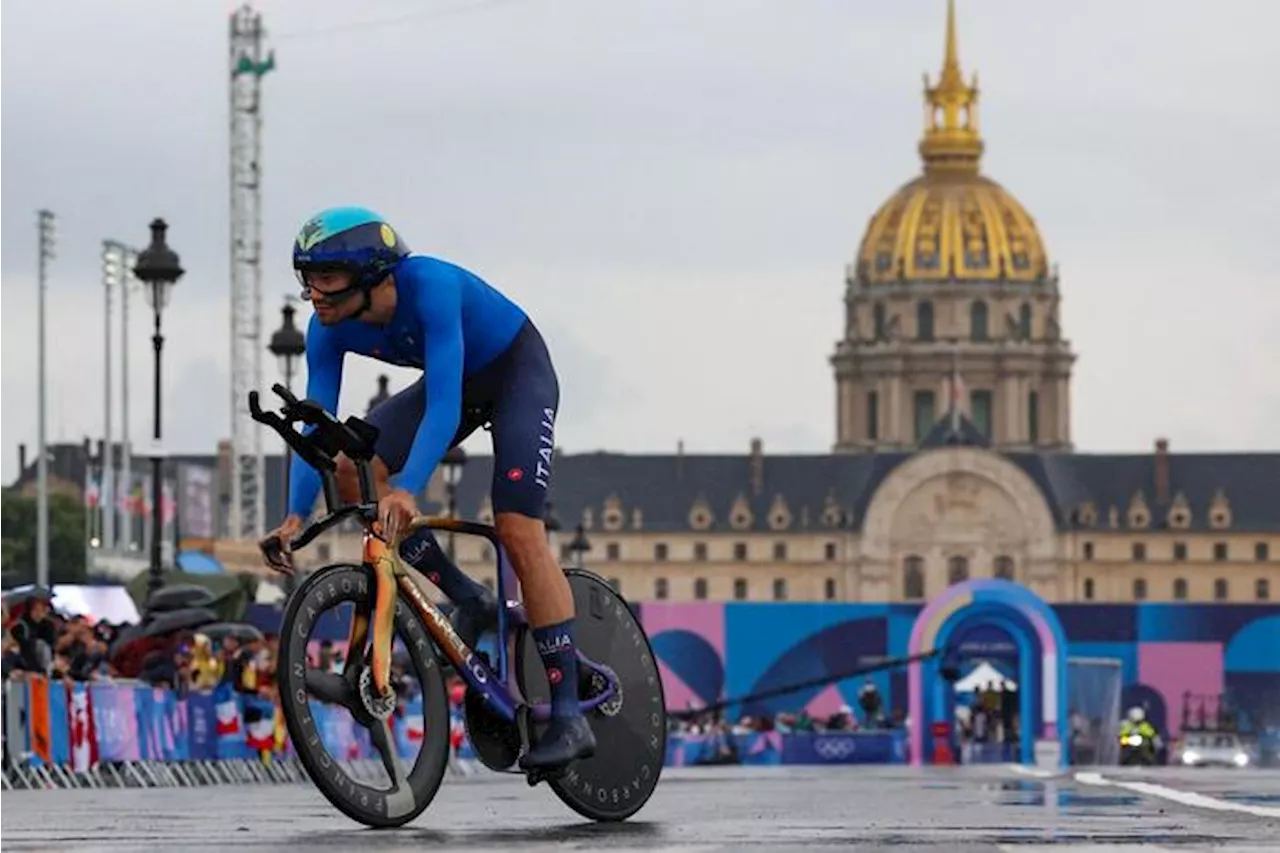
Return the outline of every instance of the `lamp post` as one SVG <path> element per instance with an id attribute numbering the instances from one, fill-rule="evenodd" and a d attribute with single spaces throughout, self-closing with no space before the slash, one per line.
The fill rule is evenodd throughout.
<path id="1" fill-rule="evenodd" d="M 576 528 L 575 536 L 568 546 L 570 550 L 573 554 L 574 566 L 579 569 L 584 568 L 584 556 L 587 551 L 591 550 L 591 544 L 585 533 L 583 525 L 579 523 Z"/>
<path id="2" fill-rule="evenodd" d="M 154 409 L 152 471 L 152 526 L 148 603 L 162 585 L 161 546 L 163 537 L 162 500 L 163 455 L 160 447 L 161 431 L 161 357 L 164 340 L 161 330 L 161 314 L 167 303 L 171 288 L 184 273 L 177 254 L 166 243 L 167 223 L 158 217 L 150 223 L 151 244 L 138 255 L 134 271 L 136 278 L 144 284 L 147 300 L 154 312 L 154 331 L 152 340 L 154 351 Z"/>
<path id="3" fill-rule="evenodd" d="M 467 460 L 466 454 L 460 446 L 449 449 L 443 457 L 442 464 L 447 493 L 448 505 L 448 514 L 450 518 L 456 518 L 456 496 L 457 486 L 461 478 L 463 468 Z M 450 561 L 456 564 L 455 547 L 455 532 L 449 531 L 447 548 Z"/>
<path id="4" fill-rule="evenodd" d="M 272 336 L 267 349 L 277 358 L 286 388 L 291 392 L 295 365 L 295 361 L 305 355 L 305 335 L 296 327 L 294 319 L 296 310 L 287 300 L 282 308 L 282 326 Z M 291 457 L 291 451 L 286 443 L 283 458 L 283 497 L 286 510 L 288 509 Z M 291 593 L 296 585 L 296 577 L 292 573 L 285 576 L 286 591 Z"/>
<path id="5" fill-rule="evenodd" d="M 37 505 L 37 584 L 43 588 L 49 588 L 49 506 L 48 455 L 46 439 L 47 385 L 46 356 L 46 291 L 48 262 L 54 258 L 54 213 L 41 209 L 38 213 L 38 230 L 39 244 L 37 285 L 38 289 L 38 448 L 37 471 L 38 482 Z"/>

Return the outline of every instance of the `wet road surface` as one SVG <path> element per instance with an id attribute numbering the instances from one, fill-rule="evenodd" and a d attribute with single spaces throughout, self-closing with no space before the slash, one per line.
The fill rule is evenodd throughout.
<path id="1" fill-rule="evenodd" d="M 724 851 L 745 849 L 810 851 L 815 847 L 991 853 L 1014 851 L 1211 850 L 1222 852 L 1280 850 L 1280 772 L 1159 769 L 1136 773 L 1107 768 L 1089 785 L 1070 773 L 1048 778 L 1012 767 L 898 768 L 865 766 L 837 768 L 669 768 L 650 803 L 628 823 L 607 825 L 585 823 L 543 786 L 531 790 L 521 778 L 487 773 L 447 780 L 436 800 L 416 822 L 399 830 L 369 831 L 344 818 L 308 785 L 232 786 L 210 788 L 14 791 L 3 793 L 3 846 L 5 851 L 291 851 L 552 850 L 610 850 Z"/>

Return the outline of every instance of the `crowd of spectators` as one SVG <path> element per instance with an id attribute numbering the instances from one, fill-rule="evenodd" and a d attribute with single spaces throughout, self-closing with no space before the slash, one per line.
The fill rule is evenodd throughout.
<path id="1" fill-rule="evenodd" d="M 48 600 L 37 597 L 23 603 L 14 616 L 6 612 L 3 642 L 3 679 L 21 681 L 34 672 L 56 681 L 105 682 L 123 678 L 111 658 L 112 644 L 132 625 L 128 623 L 94 622 L 82 616 L 65 616 L 52 608 Z M 244 639 L 229 635 L 215 640 L 197 630 L 177 632 L 163 648 L 149 652 L 143 661 L 140 680 L 154 686 L 174 689 L 182 693 L 193 690 L 212 690 L 225 681 L 237 692 L 275 699 L 275 662 L 279 639 L 272 634 Z"/>

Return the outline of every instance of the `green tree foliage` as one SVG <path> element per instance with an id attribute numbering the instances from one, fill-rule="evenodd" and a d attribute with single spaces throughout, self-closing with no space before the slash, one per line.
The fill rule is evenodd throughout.
<path id="1" fill-rule="evenodd" d="M 0 494 L 0 564 L 5 587 L 35 582 L 37 557 L 37 498 L 25 496 L 16 490 L 4 489 Z M 85 508 L 75 496 L 52 492 L 49 497 L 49 514 L 50 582 L 66 584 L 83 583 L 86 577 L 85 554 Z"/>

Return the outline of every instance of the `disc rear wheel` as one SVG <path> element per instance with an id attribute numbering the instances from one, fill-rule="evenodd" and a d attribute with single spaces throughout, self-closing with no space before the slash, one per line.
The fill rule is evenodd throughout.
<path id="1" fill-rule="evenodd" d="M 548 781 L 552 789 L 565 804 L 583 816 L 595 821 L 622 821 L 641 810 L 656 788 L 665 760 L 667 725 L 661 677 L 648 639 L 626 602 L 601 578 L 584 570 L 566 569 L 575 605 L 574 637 L 577 648 L 589 659 L 612 669 L 619 679 L 620 694 L 586 714 L 597 742 L 594 756 L 570 764 L 563 775 Z M 550 689 L 544 668 L 529 631 L 523 628 L 517 638 L 518 679 L 522 692 L 530 703 L 550 702 Z M 600 693 L 607 684 L 601 676 L 591 677 L 585 667 L 579 666 L 579 692 L 583 700 Z M 535 724 L 535 736 L 542 734 L 543 724 Z"/>

